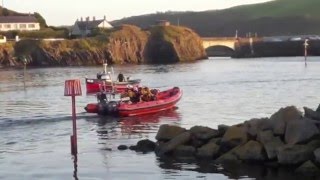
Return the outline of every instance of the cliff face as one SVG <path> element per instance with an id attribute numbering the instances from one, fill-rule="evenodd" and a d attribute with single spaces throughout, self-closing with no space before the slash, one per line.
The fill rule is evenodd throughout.
<path id="1" fill-rule="evenodd" d="M 106 35 L 100 35 L 96 37 L 72 40 L 54 41 L 22 40 L 16 43 L 15 48 L 15 55 L 19 57 L 25 56 L 28 60 L 28 65 L 33 66 L 67 66 L 90 65 L 96 65 L 101 64 L 105 61 L 111 64 L 114 63 L 120 64 L 125 63 L 134 63 L 143 62 L 143 58 L 142 53 L 146 43 L 147 37 L 147 33 L 142 31 L 138 28 L 133 26 L 126 25 L 118 28 Z"/>
<path id="2" fill-rule="evenodd" d="M 156 26 L 151 29 L 151 34 L 148 40 L 144 55 L 147 62 L 156 63 L 170 63 L 175 62 L 190 61 L 194 60 L 207 58 L 206 53 L 202 45 L 202 41 L 199 36 L 190 29 L 184 27 L 172 26 Z"/>
<path id="3" fill-rule="evenodd" d="M 148 36 L 147 32 L 143 31 L 139 28 L 135 26 L 125 25 L 119 28 L 110 35 L 109 42 L 107 49 L 108 49 L 110 53 L 110 58 L 109 56 L 108 61 L 110 61 L 113 63 L 121 64 L 126 63 L 139 63 L 144 62 L 143 54 L 145 46 L 147 42 Z"/>
<path id="4" fill-rule="evenodd" d="M 89 39 L 82 39 L 80 40 L 75 40 L 53 41 L 52 42 L 33 40 L 29 40 L 19 41 L 15 46 L 15 53 L 18 58 L 24 56 L 28 61 L 28 65 L 33 66 L 64 66 L 87 65 L 94 65 L 104 61 L 106 52 L 101 48 L 95 48 L 95 42 Z M 104 44 L 100 45 L 103 46 Z"/>
<path id="5" fill-rule="evenodd" d="M 14 57 L 14 51 L 13 44 L 11 43 L 6 43 L 4 44 L 0 44 L 0 67 L 4 66 L 5 67 L 16 66 L 14 65 L 21 63 L 15 58 Z"/>
<path id="6" fill-rule="evenodd" d="M 162 62 L 160 63 L 170 62 L 187 61 L 205 58 L 206 56 L 201 40 L 194 32 L 186 28 L 170 26 L 166 27 L 156 27 L 151 30 L 151 34 L 147 31 L 143 31 L 137 27 L 128 25 L 124 25 L 107 33 L 99 35 L 95 37 L 71 40 L 53 41 L 31 40 L 22 40 L 8 47 L 8 43 L 0 46 L 0 65 L 5 67 L 8 66 L 19 66 L 23 65 L 22 59 L 26 59 L 29 66 L 45 67 L 46 66 L 74 66 L 99 65 L 106 61 L 110 64 L 139 63 L 150 62 L 148 63 Z"/>

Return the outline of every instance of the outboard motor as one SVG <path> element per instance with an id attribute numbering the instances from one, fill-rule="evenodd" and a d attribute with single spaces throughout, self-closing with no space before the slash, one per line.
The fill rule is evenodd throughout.
<path id="1" fill-rule="evenodd" d="M 118 102 L 114 101 L 110 101 L 107 105 L 108 112 L 111 114 L 115 115 L 118 111 Z"/>
<path id="2" fill-rule="evenodd" d="M 108 102 L 100 102 L 98 105 L 98 114 L 101 115 L 116 115 L 118 111 L 118 102 L 114 101 L 110 101 Z"/>
<path id="3" fill-rule="evenodd" d="M 97 73 L 97 79 L 101 79 L 102 74 L 101 73 Z"/>

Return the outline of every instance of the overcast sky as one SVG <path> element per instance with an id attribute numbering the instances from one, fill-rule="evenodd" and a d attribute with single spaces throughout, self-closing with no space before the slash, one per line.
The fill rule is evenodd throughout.
<path id="1" fill-rule="evenodd" d="M 89 0 L 18 0 L 2 0 L 4 7 L 18 12 L 27 13 L 32 12 L 30 13 L 36 12 L 40 13 L 46 20 L 48 25 L 73 25 L 77 18 L 90 16 L 90 19 L 93 15 L 97 19 L 101 19 L 105 15 L 108 21 L 110 21 L 132 16 L 159 12 L 172 11 L 198 11 L 218 9 L 222 9 L 243 4 L 249 4 L 265 2 L 271 0 Z"/>

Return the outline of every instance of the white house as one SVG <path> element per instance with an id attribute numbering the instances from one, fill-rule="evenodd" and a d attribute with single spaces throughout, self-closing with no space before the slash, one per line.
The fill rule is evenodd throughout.
<path id="1" fill-rule="evenodd" d="M 91 33 L 93 29 L 98 28 L 102 28 L 109 29 L 114 27 L 107 21 L 105 15 L 104 18 L 99 20 L 96 20 L 94 16 L 91 21 L 88 16 L 84 22 L 82 18 L 79 20 L 81 21 L 77 20 L 71 30 L 71 35 L 84 37 Z"/>
<path id="2" fill-rule="evenodd" d="M 29 31 L 40 30 L 40 25 L 36 18 L 34 16 L 30 15 L 25 15 L 27 16 L 0 16 L 0 31 L 9 31 L 13 30 L 24 31 Z"/>

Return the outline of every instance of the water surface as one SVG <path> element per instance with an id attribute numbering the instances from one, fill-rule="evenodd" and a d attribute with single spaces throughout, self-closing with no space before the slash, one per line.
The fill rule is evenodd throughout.
<path id="1" fill-rule="evenodd" d="M 76 67 L 33 69 L 27 69 L 25 79 L 23 75 L 23 70 L 0 70 L 0 179 L 71 179 L 75 177 L 82 179 L 198 179 L 238 179 L 271 177 L 274 179 L 293 178 L 285 170 L 281 173 L 257 167 L 253 172 L 251 167 L 242 166 L 236 169 L 232 167 L 221 167 L 205 162 L 196 162 L 191 160 L 159 159 L 152 153 L 142 154 L 131 151 L 120 151 L 116 149 L 120 144 L 131 145 L 142 139 L 147 138 L 153 140 L 158 129 L 161 124 L 173 124 L 188 128 L 198 124 L 215 128 L 220 124 L 232 125 L 253 118 L 268 117 L 280 108 L 291 105 L 296 105 L 300 110 L 304 105 L 315 109 L 319 103 L 320 75 L 320 65 L 318 57 L 310 57 L 306 68 L 303 57 L 291 57 L 289 58 L 272 58 L 246 59 L 214 58 L 193 63 L 164 65 L 134 65 L 114 66 L 114 71 L 142 79 L 142 84 L 155 88 L 164 89 L 177 86 L 183 89 L 184 94 L 176 110 L 139 117 L 122 118 L 102 117 L 85 113 L 83 108 L 87 103 L 95 102 L 95 97 L 85 95 L 84 76 L 93 77 L 103 67 Z M 78 126 L 79 152 L 75 169 L 73 159 L 70 153 L 70 144 L 69 140 L 72 129 L 71 118 L 71 97 L 64 97 L 64 81 L 68 79 L 81 79 L 83 95 L 76 98 Z"/>

